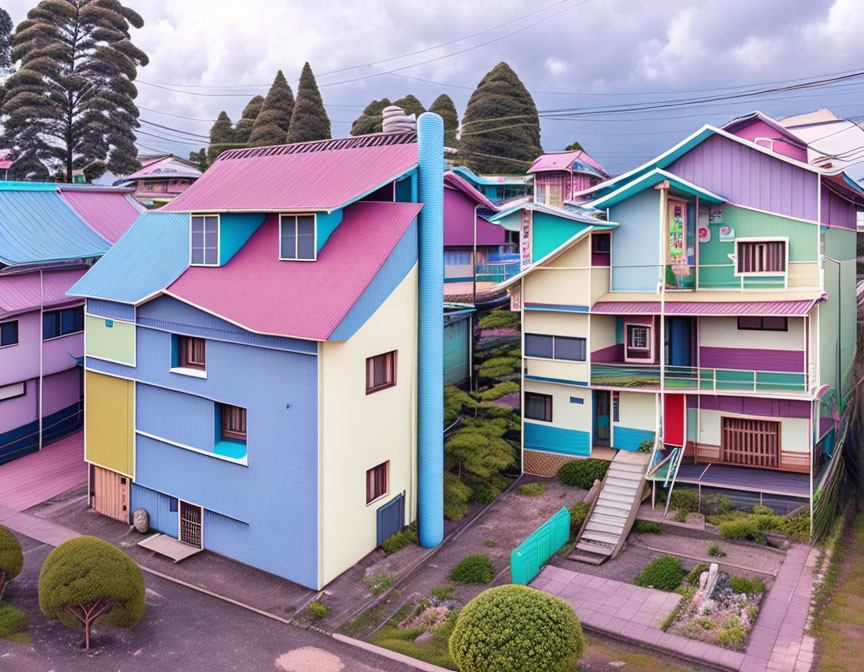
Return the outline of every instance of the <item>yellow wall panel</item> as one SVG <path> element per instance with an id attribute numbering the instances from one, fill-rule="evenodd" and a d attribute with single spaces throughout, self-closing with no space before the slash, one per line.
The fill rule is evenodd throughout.
<path id="1" fill-rule="evenodd" d="M 87 370 L 85 375 L 85 457 L 87 461 L 134 478 L 134 382 L 101 374 Z"/>
<path id="2" fill-rule="evenodd" d="M 135 324 L 91 315 L 87 315 L 85 319 L 85 355 L 132 366 L 135 366 Z"/>

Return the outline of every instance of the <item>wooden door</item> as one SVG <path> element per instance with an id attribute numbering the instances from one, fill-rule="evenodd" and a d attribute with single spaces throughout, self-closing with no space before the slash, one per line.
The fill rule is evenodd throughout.
<path id="1" fill-rule="evenodd" d="M 769 468 L 779 468 L 780 438 L 780 423 L 776 421 L 758 420 L 754 419 L 723 417 L 722 422 L 721 451 L 720 459 L 723 463 L 736 465 Z"/>
<path id="2" fill-rule="evenodd" d="M 203 512 L 201 507 L 181 501 L 179 514 L 180 516 L 180 530 L 179 539 L 183 542 L 197 547 L 202 549 L 202 526 Z"/>
<path id="3" fill-rule="evenodd" d="M 129 523 L 129 478 L 116 472 L 93 465 L 92 470 L 92 485 L 93 507 L 97 512 L 125 523 Z"/>

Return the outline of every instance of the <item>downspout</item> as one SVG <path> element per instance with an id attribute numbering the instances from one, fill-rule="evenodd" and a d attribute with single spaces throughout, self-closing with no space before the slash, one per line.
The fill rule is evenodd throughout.
<path id="1" fill-rule="evenodd" d="M 435 113 L 423 113 L 418 120 L 418 152 L 419 198 L 423 205 L 419 218 L 418 235 L 419 269 L 418 292 L 418 431 L 418 520 L 420 544 L 429 549 L 443 541 L 443 486 L 444 466 L 443 443 L 443 280 L 444 273 L 443 252 L 443 120 Z"/>
<path id="2" fill-rule="evenodd" d="M 43 362 L 44 358 L 43 352 L 44 348 L 44 284 L 43 271 L 40 267 L 40 322 L 39 329 L 42 333 L 40 335 L 39 366 L 39 381 L 38 385 L 39 389 L 38 408 L 38 450 L 42 451 L 43 445 L 43 372 L 44 366 Z"/>

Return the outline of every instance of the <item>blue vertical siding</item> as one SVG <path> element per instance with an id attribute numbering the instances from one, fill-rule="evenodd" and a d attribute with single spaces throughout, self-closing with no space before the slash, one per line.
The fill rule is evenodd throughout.
<path id="1" fill-rule="evenodd" d="M 252 534 L 250 525 L 205 509 L 203 521 L 203 536 L 205 548 L 224 555 L 230 555 L 238 548 L 243 548 L 256 542 Z"/>
<path id="2" fill-rule="evenodd" d="M 215 404 L 211 399 L 139 383 L 136 388 L 136 429 L 187 446 L 212 452 L 214 446 L 215 426 Z M 170 415 L 166 416 L 165 409 L 171 409 Z"/>
<path id="3" fill-rule="evenodd" d="M 613 444 L 613 448 L 625 450 L 633 452 L 637 451 L 641 443 L 646 440 L 653 441 L 655 438 L 655 432 L 653 431 L 624 427 L 616 424 L 614 427 Z"/>
<path id="4" fill-rule="evenodd" d="M 86 312 L 95 315 L 108 318 L 134 322 L 135 318 L 135 308 L 133 305 L 100 299 L 86 299 Z"/>
<path id="5" fill-rule="evenodd" d="M 132 483 L 130 496 L 132 510 L 145 509 L 150 517 L 150 528 L 173 537 L 178 537 L 179 516 L 178 511 L 170 511 L 170 497 L 141 486 L 136 483 Z"/>

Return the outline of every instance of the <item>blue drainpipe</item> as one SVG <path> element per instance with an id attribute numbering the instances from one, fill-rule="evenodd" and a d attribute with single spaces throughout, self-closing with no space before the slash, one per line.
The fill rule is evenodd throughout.
<path id="1" fill-rule="evenodd" d="M 418 151 L 419 199 L 423 204 L 419 219 L 418 358 L 418 519 L 420 544 L 427 549 L 436 546 L 443 540 L 443 480 L 444 470 L 443 447 L 443 286 L 444 269 L 443 250 L 443 122 L 441 117 L 433 113 L 423 113 L 418 120 Z"/>

